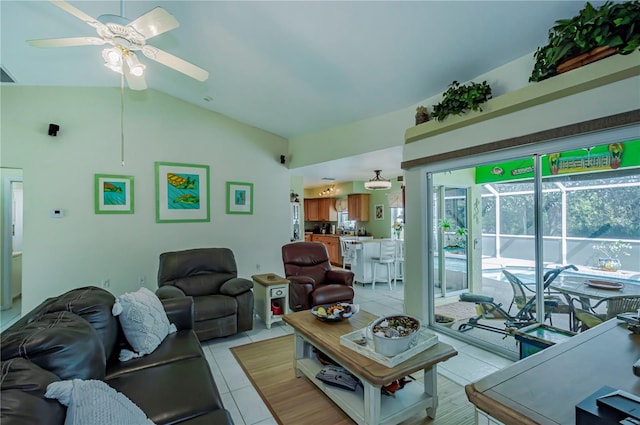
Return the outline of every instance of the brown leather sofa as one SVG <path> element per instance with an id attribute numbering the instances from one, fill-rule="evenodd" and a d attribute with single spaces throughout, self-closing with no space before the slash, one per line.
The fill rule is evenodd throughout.
<path id="1" fill-rule="evenodd" d="M 294 311 L 307 310 L 314 306 L 342 302 L 353 302 L 354 295 L 353 284 L 354 276 L 353 272 L 344 270 L 332 270 L 327 250 L 324 244 L 316 242 L 295 242 L 282 246 L 282 257 L 286 279 L 290 280 L 289 291 L 289 299 L 290 309 Z"/>
<path id="2" fill-rule="evenodd" d="M 53 382 L 71 379 L 100 379 L 132 400 L 156 424 L 182 424 L 189 425 L 212 424 L 233 424 L 230 414 L 226 411 L 199 341 L 193 329 L 193 303 L 191 297 L 180 298 L 162 301 L 170 322 L 176 325 L 178 331 L 168 335 L 158 347 L 150 354 L 124 362 L 117 360 L 121 348 L 129 348 L 117 317 L 111 315 L 115 297 L 106 290 L 95 287 L 85 287 L 72 290 L 60 296 L 48 299 L 1 334 L 1 411 L 0 422 L 4 425 L 61 425 L 65 423 L 66 408 L 56 400 L 43 397 L 48 385 Z"/>
<path id="3" fill-rule="evenodd" d="M 190 296 L 194 298 L 194 329 L 200 341 L 227 336 L 252 329 L 254 313 L 253 281 L 238 277 L 236 262 L 233 252 L 227 248 L 198 248 L 189 250 L 161 253 L 159 260 L 158 283 L 159 288 L 156 293 L 160 299 Z"/>

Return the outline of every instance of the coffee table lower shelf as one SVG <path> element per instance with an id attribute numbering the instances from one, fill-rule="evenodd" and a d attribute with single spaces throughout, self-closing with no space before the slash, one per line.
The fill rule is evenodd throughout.
<path id="1" fill-rule="evenodd" d="M 437 404 L 437 398 L 432 396 L 435 388 L 429 387 L 428 383 L 432 383 L 436 378 L 436 366 L 424 372 L 424 384 L 419 381 L 409 383 L 393 397 L 381 395 L 381 388 L 368 383 L 361 377 L 355 374 L 364 385 L 358 387 L 355 391 L 351 391 L 328 385 L 316 378 L 316 374 L 323 368 L 322 364 L 314 358 L 309 349 L 311 344 L 300 336 L 296 334 L 296 344 L 307 345 L 302 351 L 312 355 L 296 359 L 296 372 L 299 376 L 304 375 L 351 418 L 357 423 L 363 425 L 390 425 L 397 424 L 425 410 L 434 415 Z"/>

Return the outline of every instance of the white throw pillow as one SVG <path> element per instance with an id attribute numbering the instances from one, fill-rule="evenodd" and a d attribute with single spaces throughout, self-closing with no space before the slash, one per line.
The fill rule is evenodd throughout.
<path id="1" fill-rule="evenodd" d="M 72 379 L 74 380 L 58 381 L 48 385 L 45 397 L 51 399 L 57 399 L 61 404 L 68 406 L 64 425 L 155 425 L 139 407 L 123 394 L 118 392 L 103 381 Z"/>
<path id="2" fill-rule="evenodd" d="M 160 300 L 153 292 L 144 287 L 135 292 L 128 293 L 118 296 L 112 310 L 113 316 L 118 316 L 124 333 L 127 340 L 135 352 L 128 350 L 122 350 L 119 357 L 120 361 L 125 361 L 151 353 L 156 349 L 169 333 L 177 332 L 175 325 L 170 323 Z"/>

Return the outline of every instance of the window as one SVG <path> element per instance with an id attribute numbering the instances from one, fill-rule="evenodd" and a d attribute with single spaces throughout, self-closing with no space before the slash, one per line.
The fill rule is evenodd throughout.
<path id="1" fill-rule="evenodd" d="M 348 211 L 339 211 L 338 214 L 338 228 L 343 229 L 343 231 L 355 231 L 356 225 L 356 221 L 354 220 L 349 220 L 348 217 Z"/>
<path id="2" fill-rule="evenodd" d="M 390 226 L 391 224 L 391 233 L 392 237 L 403 240 L 404 238 L 404 208 L 396 208 L 392 207 L 390 210 L 391 221 Z"/>

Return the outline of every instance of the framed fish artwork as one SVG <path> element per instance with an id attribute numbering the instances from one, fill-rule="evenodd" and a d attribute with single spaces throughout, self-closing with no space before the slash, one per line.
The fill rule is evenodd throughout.
<path id="1" fill-rule="evenodd" d="M 160 162 L 155 162 L 156 174 L 156 223 L 181 222 L 210 222 L 210 202 L 209 193 L 210 169 L 208 165 L 202 165 Z"/>
<path id="2" fill-rule="evenodd" d="M 95 214 L 134 214 L 134 179 L 132 176 L 99 174 L 95 174 L 94 178 L 95 192 Z"/>
<path id="3" fill-rule="evenodd" d="M 253 214 L 253 183 L 233 182 L 227 182 L 227 189 L 226 212 L 228 214 Z"/>

